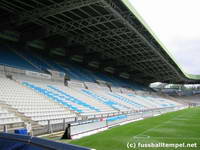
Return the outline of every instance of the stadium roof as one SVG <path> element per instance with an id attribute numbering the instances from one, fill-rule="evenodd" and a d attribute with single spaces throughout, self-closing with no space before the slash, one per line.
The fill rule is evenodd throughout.
<path id="1" fill-rule="evenodd" d="M 0 29 L 1 31 L 8 30 L 17 31 L 20 35 L 20 43 L 24 43 L 36 40 L 42 40 L 46 42 L 46 48 L 54 47 L 59 48 L 64 48 L 66 55 L 82 55 L 84 62 L 97 61 L 100 69 L 107 67 L 111 67 L 115 69 L 117 73 L 125 72 L 130 75 L 130 78 L 136 81 L 146 83 L 158 82 L 175 83 L 200 83 L 200 76 L 196 75 L 191 75 L 184 73 L 180 67 L 164 46 L 154 34 L 131 5 L 128 0 L 44 0 L 12 0 L 14 1 L 0 0 L 0 18 L 1 22 Z"/>

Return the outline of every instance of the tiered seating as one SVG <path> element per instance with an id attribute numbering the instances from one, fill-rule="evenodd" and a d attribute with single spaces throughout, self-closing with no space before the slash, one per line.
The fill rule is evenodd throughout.
<path id="1" fill-rule="evenodd" d="M 71 62 L 65 62 L 65 66 L 59 64 L 50 59 L 45 57 L 45 58 L 38 55 L 32 52 L 20 51 L 16 51 L 16 52 L 21 55 L 19 56 L 15 53 L 13 53 L 10 49 L 6 48 L 6 50 L 4 47 L 2 52 L 1 50 L 0 65 L 2 62 L 2 64 L 16 67 L 29 70 L 42 72 L 48 69 L 51 69 L 66 73 L 70 78 L 71 80 L 75 80 L 85 82 L 90 82 L 95 83 L 97 80 L 102 81 L 109 83 L 112 87 L 119 87 L 119 88 L 123 87 L 127 87 L 131 89 L 143 90 L 143 89 L 147 88 L 141 85 L 135 83 L 131 83 L 125 79 L 109 76 L 106 75 L 101 73 L 95 73 L 81 67 Z"/>
<path id="2" fill-rule="evenodd" d="M 43 72 L 48 69 L 56 70 L 57 71 L 64 72 L 68 75 L 73 79 L 80 80 L 80 77 L 79 76 L 68 69 L 56 63 L 50 59 L 40 57 L 35 54 L 31 52 L 21 51 L 17 51 L 19 54 L 25 58 L 35 66 L 38 66 L 35 69 L 37 68 L 37 70 L 35 70 L 31 69 L 33 71 L 36 71 Z M 18 65 L 15 67 L 20 68 L 22 68 Z M 12 52 L 8 50 L 8 53 L 10 53 Z M 12 61 L 9 62 L 12 64 L 12 62 Z M 30 69 L 26 68 L 29 70 L 30 70 Z M 7 63 L 2 63 L 5 64 Z M 13 65 L 10 65 L 12 66 L 13 66 Z"/>
<path id="3" fill-rule="evenodd" d="M 135 99 L 139 99 L 144 102 L 148 104 L 145 105 L 150 105 L 148 106 L 152 105 L 156 108 L 172 107 L 178 106 L 179 104 L 170 100 L 162 99 L 164 98 L 158 98 L 157 96 L 157 98 L 149 96 L 141 96 L 132 94 L 128 94 L 128 96 L 133 97 L 135 97 Z"/>
<path id="4" fill-rule="evenodd" d="M 2 125 L 13 124 L 22 122 L 21 118 L 20 118 L 16 116 L 15 115 L 15 114 L 9 112 L 5 109 L 1 107 L 0 108 L 0 126 Z M 5 79 L 6 79 L 4 75 L 0 74 L 0 79 L 4 80 Z M 1 95 L 1 91 L 0 92 L 0 104 L 2 101 L 3 95 Z M 1 90 L 1 86 L 0 89 Z"/>
<path id="5" fill-rule="evenodd" d="M 74 121 L 78 114 L 80 115 L 87 116 L 102 115 L 110 113 L 115 113 L 136 110 L 140 111 L 157 108 L 175 107 L 179 105 L 178 103 L 156 96 L 141 96 L 130 93 L 131 94 L 112 92 L 106 91 L 98 88 L 94 90 L 83 89 L 82 86 L 74 88 L 67 87 L 62 84 L 54 82 L 48 81 L 37 81 L 37 79 L 31 79 L 30 81 L 26 81 L 16 82 L 1 76 L 0 81 L 0 99 L 19 111 L 28 117 L 42 125 L 46 125 L 48 123 L 47 120 L 51 120 L 51 123 L 62 123 L 64 117 L 69 121 Z M 14 122 L 21 121 L 12 115 L 9 115 L 5 118 L 16 118 L 11 120 Z M 121 119 L 120 117 L 116 117 L 116 119 Z M 7 123 L 9 123 L 10 119 Z"/>
<path id="6" fill-rule="evenodd" d="M 149 96 L 141 96 L 143 97 L 147 100 L 151 101 L 159 106 L 159 108 L 168 107 L 169 107 L 171 106 L 166 103 L 162 101 L 161 101 L 158 99 L 153 98 Z"/>
<path id="7" fill-rule="evenodd" d="M 55 123 L 62 122 L 64 117 L 65 118 L 70 119 L 75 117 L 75 115 L 70 113 L 71 112 L 60 105 L 51 101 L 45 97 L 11 80 L 3 78 L 0 78 L 0 97 L 1 101 L 3 101 L 14 108 L 16 108 L 19 112 L 24 113 L 24 115 L 31 118 L 32 120 L 37 121 L 42 125 L 47 124 L 47 120 L 54 120 L 50 123 Z"/>
<path id="8" fill-rule="evenodd" d="M 112 113 L 117 111 L 115 110 L 114 110 L 108 106 L 98 101 L 97 101 L 94 99 L 80 92 L 80 90 L 81 88 L 72 89 L 64 86 L 59 85 L 59 86 L 57 85 L 56 87 L 65 92 L 66 93 L 67 93 L 81 100 L 86 103 L 90 104 L 90 105 L 95 107 L 99 109 L 101 111 L 97 113 L 92 112 L 94 113 L 92 114 L 108 113 Z"/>
<path id="9" fill-rule="evenodd" d="M 22 69 L 34 71 L 39 71 L 39 70 L 29 63 L 24 59 L 23 58 L 19 56 L 8 48 L 2 47 L 0 49 L 0 64 L 3 65 L 9 66 Z"/>
<path id="10" fill-rule="evenodd" d="M 110 99 L 95 93 L 95 92 L 89 90 L 83 89 L 82 88 L 81 92 L 86 95 L 89 96 L 94 99 L 114 109 L 115 110 L 122 111 L 126 111 L 130 110 L 130 107 L 128 107 L 116 101 L 114 101 Z"/>
<path id="11" fill-rule="evenodd" d="M 178 105 L 179 104 L 175 102 L 164 98 L 156 97 L 148 96 L 150 97 L 146 97 L 152 99 L 161 103 L 162 103 L 163 106 L 169 107 L 173 107 Z"/>
<path id="12" fill-rule="evenodd" d="M 66 68 L 68 68 L 68 71 L 72 73 L 77 75 L 78 76 L 78 80 L 80 81 L 89 82 L 95 82 L 95 79 L 92 73 L 89 71 L 85 69 L 83 69 L 83 68 L 73 64 L 69 62 L 66 62 Z"/>
<path id="13" fill-rule="evenodd" d="M 70 64 L 70 65 L 66 63 L 67 67 L 63 67 L 63 66 L 55 62 L 50 59 L 46 58 L 43 58 L 39 56 L 33 55 L 31 60 L 36 63 L 39 58 L 40 62 L 42 61 L 44 65 L 42 66 L 46 69 L 51 69 L 56 70 L 61 72 L 65 72 L 68 76 L 70 76 L 71 79 L 81 81 L 89 81 L 94 82 L 94 80 L 90 78 L 91 77 L 85 74 L 81 71 L 80 72 L 81 68 L 77 68 L 71 65 L 73 64 Z M 26 57 L 28 58 L 31 57 L 27 55 Z M 34 56 L 36 57 L 33 57 Z"/>
<path id="14" fill-rule="evenodd" d="M 71 79 L 68 83 L 67 87 L 57 81 L 54 82 L 49 79 L 41 79 L 31 78 L 25 74 L 14 74 L 11 81 L 0 74 L 0 100 L 16 109 L 21 113 L 42 125 L 48 124 L 47 120 L 51 120 L 51 124 L 56 123 L 62 123 L 64 118 L 68 121 L 74 121 L 76 116 L 78 119 L 82 116 L 90 118 L 98 116 L 104 117 L 111 116 L 114 114 L 121 114 L 121 112 L 136 111 L 140 111 L 158 108 L 174 107 L 179 106 L 179 104 L 170 100 L 156 96 L 147 95 L 145 91 L 151 89 L 124 79 L 105 75 L 106 74 L 92 72 L 74 64 L 72 62 L 68 62 L 64 65 L 59 64 L 47 58 L 43 58 L 32 53 L 23 52 L 17 51 L 16 53 L 4 47 L 0 54 L 0 64 L 33 71 L 38 71 L 42 72 L 48 69 L 56 70 L 61 72 L 65 72 Z M 19 122 L 21 120 L 12 114 L 8 114 L 4 111 L 2 112 L 0 107 L 0 123 Z M 125 116 L 121 116 L 110 119 L 113 120 L 123 119 Z M 0 70 L 4 71 L 4 68 L 0 66 Z M 19 83 L 14 81 L 15 80 L 19 81 Z"/>
<path id="15" fill-rule="evenodd" d="M 136 102 L 141 104 L 147 108 L 150 109 L 158 108 L 160 107 L 156 104 L 150 101 L 149 101 L 143 97 L 133 94 L 122 94 L 118 93 L 118 94 L 131 99 Z"/>
<path id="16" fill-rule="evenodd" d="M 76 98 L 68 94 L 57 88 L 52 86 L 48 86 L 48 88 L 52 89 L 56 92 L 62 96 L 63 96 L 67 99 L 68 99 L 74 103 L 75 103 L 82 106 L 88 108 L 86 109 L 90 109 L 90 112 L 92 110 L 93 111 L 100 112 L 100 110 L 84 102 L 83 101 Z"/>
<path id="17" fill-rule="evenodd" d="M 13 113 L 10 113 L 6 110 L 1 107 L 0 108 L 0 127 L 2 125 L 13 124 L 22 122 L 22 120 L 14 115 Z"/>
<path id="18" fill-rule="evenodd" d="M 49 66 L 40 59 L 39 60 L 36 56 L 35 58 L 32 54 L 29 53 L 31 52 L 24 51 L 20 51 L 20 54 L 27 59 L 33 64 L 35 65 L 33 66 L 37 66 L 38 69 L 43 72 L 45 70 L 49 68 L 51 67 Z"/>
<path id="19" fill-rule="evenodd" d="M 120 116 L 116 116 L 107 118 L 107 121 L 110 122 L 119 120 L 126 119 L 128 117 L 125 115 L 118 115 Z"/>
<path id="20" fill-rule="evenodd" d="M 59 103 L 62 104 L 69 109 L 78 113 L 85 114 L 98 114 L 106 112 L 106 113 L 109 112 L 114 111 L 109 109 L 108 109 L 96 102 L 93 101 L 95 100 L 87 100 L 89 99 L 83 96 L 78 96 L 76 95 L 80 95 L 74 91 L 64 86 L 60 85 L 50 85 L 43 83 L 44 84 L 38 83 L 22 82 L 22 84 L 46 96 L 54 101 Z"/>
<path id="21" fill-rule="evenodd" d="M 50 68 L 49 67 L 45 69 L 50 69 L 56 70 L 61 72 L 65 72 L 69 77 L 70 75 L 70 78 L 77 80 L 81 79 L 80 78 L 77 74 L 74 73 L 69 69 L 60 65 L 57 63 L 56 63 L 50 59 L 45 58 L 41 58 L 40 56 L 40 59 L 44 61 L 44 63 L 51 67 L 52 68 Z"/>
<path id="22" fill-rule="evenodd" d="M 121 95 L 116 93 L 110 93 L 112 92 L 108 93 L 107 95 L 112 97 L 116 99 L 121 101 L 122 102 L 127 104 L 128 106 L 133 108 L 137 110 L 143 110 L 147 108 L 143 105 L 134 101 L 131 99 L 125 97 Z"/>
<path id="23" fill-rule="evenodd" d="M 4 66 L 0 65 L 0 76 L 3 75 L 4 70 Z"/>
<path id="24" fill-rule="evenodd" d="M 53 92 L 44 88 L 40 87 L 28 82 L 24 82 L 22 83 L 25 87 L 26 86 L 29 88 L 33 89 L 34 91 L 39 93 L 49 98 L 50 99 L 52 99 L 54 101 L 64 105 L 66 107 L 74 111 L 79 113 L 84 111 L 80 109 L 76 106 L 76 103 L 70 103 L 71 99 L 69 100 L 65 98 L 65 97 L 55 93 L 56 92 Z"/>

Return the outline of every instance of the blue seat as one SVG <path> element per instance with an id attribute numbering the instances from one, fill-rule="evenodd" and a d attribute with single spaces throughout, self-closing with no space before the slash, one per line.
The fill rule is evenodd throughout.
<path id="1" fill-rule="evenodd" d="M 58 97 L 58 95 L 52 92 L 45 89 L 39 87 L 27 82 L 26 82 L 21 83 L 25 86 L 26 86 L 36 91 L 37 92 L 42 94 L 46 96 L 54 101 L 58 102 L 58 103 L 62 104 L 70 109 L 79 113 L 82 113 L 83 111 L 76 107 L 71 105 L 72 104 L 67 103 L 67 99 L 65 99 Z"/>
<path id="2" fill-rule="evenodd" d="M 3 47 L 1 47 L 0 52 L 0 64 L 3 65 L 4 65 L 16 68 L 27 70 L 39 72 L 41 70 L 39 70 L 28 62 L 22 57 L 18 55 L 14 52 L 7 48 Z"/>
<path id="3" fill-rule="evenodd" d="M 120 115 L 118 116 L 110 117 L 105 120 L 108 122 L 110 122 L 120 120 L 128 118 L 127 117 L 127 115 Z"/>
<path id="4" fill-rule="evenodd" d="M 66 93 L 61 90 L 59 90 L 59 89 L 54 87 L 50 85 L 46 86 L 49 87 L 49 88 L 54 90 L 59 93 L 63 95 L 61 97 L 61 95 L 58 97 L 67 99 L 71 101 L 72 101 L 72 102 L 80 105 L 90 109 L 91 110 L 95 110 L 96 112 L 100 112 L 100 110 L 82 101 Z"/>
<path id="5" fill-rule="evenodd" d="M 29 53 L 31 52 L 24 51 L 20 51 L 21 55 L 22 55 L 38 68 L 42 71 L 46 70 L 50 68 L 46 63 L 43 62 L 45 61 L 43 61 L 32 54 Z"/>
<path id="6" fill-rule="evenodd" d="M 142 105 L 127 98 L 122 96 L 115 93 L 108 93 L 108 95 L 109 95 L 123 101 L 136 107 L 140 108 L 144 108 L 145 106 Z"/>
<path id="7" fill-rule="evenodd" d="M 103 103 L 108 106 L 116 110 L 125 109 L 129 109 L 129 107 L 123 105 L 113 101 L 102 96 L 100 96 L 91 91 L 83 89 L 81 90 L 82 92 L 83 93 L 102 103 Z"/>

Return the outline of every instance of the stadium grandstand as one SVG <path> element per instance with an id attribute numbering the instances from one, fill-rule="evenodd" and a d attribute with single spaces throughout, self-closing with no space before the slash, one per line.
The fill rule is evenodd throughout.
<path id="1" fill-rule="evenodd" d="M 46 140 L 19 134 L 27 134 L 28 131 L 33 136 L 51 135 L 61 133 L 65 139 L 75 139 L 105 130 L 114 126 L 129 123 L 133 121 L 160 115 L 169 112 L 181 110 L 188 107 L 188 102 L 159 93 L 149 87 L 150 83 L 157 82 L 183 84 L 196 84 L 200 82 L 200 77 L 185 73 L 150 29 L 127 0 L 27 0 L 14 0 L 12 1 L 0 0 L 0 58 L 0 132 L 5 132 L 0 134 L 0 149 L 5 149 L 12 146 L 19 149 L 24 144 L 31 149 L 54 149 L 85 150 L 90 148 L 79 147 L 68 144 L 60 144 L 56 142 L 50 142 Z"/>

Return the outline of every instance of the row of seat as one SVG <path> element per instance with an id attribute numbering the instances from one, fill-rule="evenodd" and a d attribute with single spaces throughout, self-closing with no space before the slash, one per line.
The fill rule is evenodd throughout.
<path id="1" fill-rule="evenodd" d="M 83 112 L 83 111 L 67 102 L 67 100 L 60 97 L 58 97 L 60 96 L 54 93 L 49 90 L 45 89 L 35 85 L 28 82 L 23 82 L 22 84 L 27 87 L 32 89 L 36 92 L 41 94 L 56 102 L 60 104 L 62 104 L 66 107 L 72 110 L 81 113 L 79 112 Z"/>
<path id="2" fill-rule="evenodd" d="M 15 114 L 8 112 L 5 108 L 4 110 L 1 106 L 0 108 L 0 125 L 9 124 L 15 123 L 19 123 L 23 121 L 19 118 L 20 117 L 15 116 Z"/>
<path id="3" fill-rule="evenodd" d="M 92 91 L 84 89 L 80 89 L 82 90 L 80 91 L 88 96 L 92 97 L 94 99 L 101 102 L 102 103 L 103 103 L 108 106 L 114 109 L 115 110 L 122 111 L 126 111 L 130 109 L 130 108 L 124 105 L 112 100 L 97 94 Z"/>
<path id="4" fill-rule="evenodd" d="M 48 85 L 48 87 L 54 90 L 58 93 L 62 95 L 63 96 L 65 96 L 63 97 L 69 100 L 70 100 L 75 103 L 83 106 L 92 110 L 97 111 L 95 112 L 100 112 L 100 110 L 96 108 L 95 107 L 88 104 L 83 101 L 76 98 L 68 94 L 57 88 L 50 85 Z"/>
<path id="5" fill-rule="evenodd" d="M 110 122 L 118 120 L 126 119 L 127 117 L 127 115 L 120 115 L 118 116 L 110 117 L 106 119 L 109 123 Z"/>
<path id="6" fill-rule="evenodd" d="M 141 90 L 147 88 L 143 86 L 135 83 L 131 83 L 128 81 L 124 79 L 118 78 L 119 77 L 108 76 L 102 73 L 98 73 L 87 70 L 72 62 L 68 61 L 65 62 L 65 66 L 53 61 L 54 60 L 44 57 L 43 57 L 36 53 L 31 51 L 26 51 L 18 50 L 17 46 L 1 46 L 0 59 L 0 64 L 11 66 L 18 68 L 24 69 L 25 70 L 29 70 L 39 72 L 43 72 L 49 69 L 55 70 L 66 73 L 71 79 L 85 82 L 89 82 L 94 83 L 99 80 L 101 80 L 110 84 L 111 85 L 121 87 L 128 87 L 131 89 L 137 89 Z M 106 90 L 108 88 L 106 87 L 102 89 Z M 125 88 L 124 89 L 126 92 Z"/>
<path id="7" fill-rule="evenodd" d="M 31 119 L 35 121 L 48 120 L 53 120 L 56 119 L 54 120 L 59 119 L 69 118 L 73 118 L 77 117 L 73 114 L 60 114 L 54 115 L 56 114 L 52 115 L 53 114 L 49 115 L 45 115 L 39 116 L 34 116 L 30 117 L 33 118 Z"/>
<path id="8" fill-rule="evenodd" d="M 30 70 L 33 71 L 39 71 L 39 70 L 29 63 L 24 59 L 18 55 L 13 50 L 12 52 L 11 48 L 9 48 L 5 46 L 3 47 L 1 47 L 0 50 L 0 64 L 13 67 L 17 68 Z"/>
<path id="9" fill-rule="evenodd" d="M 18 82 L 5 78 L 0 78 L 0 100 L 2 101 L 11 107 L 15 108 L 17 111 L 28 117 L 32 118 L 33 121 L 38 121 L 52 119 L 58 119 L 70 117 L 75 117 L 75 116 L 71 111 L 56 103 L 39 93 L 36 92 L 31 89 L 26 87 Z"/>
<path id="10" fill-rule="evenodd" d="M 116 93 L 110 93 L 112 92 L 108 93 L 108 95 L 109 95 L 124 102 L 128 104 L 129 104 L 129 107 L 131 105 L 135 108 L 141 109 L 145 109 L 145 105 L 144 107 L 143 105 L 136 102 L 127 98 L 120 95 Z"/>
<path id="11" fill-rule="evenodd" d="M 9 118 L 1 118 L 0 121 L 0 125 L 5 125 L 12 124 L 21 123 L 22 121 L 20 118 L 16 117 L 13 117 Z"/>
<path id="12" fill-rule="evenodd" d="M 115 111 L 117 110 L 114 110 L 110 107 L 106 105 L 101 102 L 94 99 L 82 93 L 81 93 L 80 89 L 81 89 L 83 88 L 79 88 L 73 89 L 65 86 L 61 86 L 62 85 L 58 86 L 55 86 L 58 88 L 66 93 L 67 93 L 80 100 L 90 105 L 95 107 L 96 108 L 100 110 L 100 112 L 91 112 L 96 114 L 100 113 L 98 114 L 105 113 Z"/>
<path id="13" fill-rule="evenodd" d="M 38 121 L 39 124 L 44 125 L 48 125 L 48 120 L 50 124 L 56 124 L 63 123 L 64 121 L 62 117 L 62 119 L 58 119 L 46 120 L 42 120 Z M 65 122 L 73 122 L 75 121 L 75 118 L 73 117 L 71 118 L 65 118 Z"/>
<path id="14" fill-rule="evenodd" d="M 98 108 L 98 104 L 99 103 L 95 104 L 97 102 L 93 102 L 91 106 L 91 102 L 87 101 L 88 102 L 84 101 L 81 97 L 81 100 L 75 96 L 71 96 L 69 93 L 65 92 L 66 89 L 64 90 L 61 88 L 55 86 L 49 85 L 44 85 L 46 84 L 40 85 L 42 84 L 34 83 L 35 84 L 28 82 L 22 82 L 22 84 L 36 91 L 61 104 L 62 104 L 70 109 L 79 113 L 90 113 L 101 112 L 101 110 L 102 109 Z M 103 111 L 107 111 L 105 110 L 103 109 Z M 104 105 L 103 108 L 105 107 Z"/>
<path id="15" fill-rule="evenodd" d="M 141 99 L 141 101 L 143 101 L 149 105 L 150 106 L 152 106 L 153 104 L 154 108 L 160 108 L 171 107 L 175 107 L 179 105 L 180 105 L 180 104 L 173 101 L 157 97 L 147 96 L 141 96 L 133 94 L 128 94 L 128 96 L 136 99 Z"/>
<path id="16" fill-rule="evenodd" d="M 97 89 L 91 90 L 79 88 L 73 89 L 65 86 L 61 84 L 56 84 L 53 82 L 41 82 L 34 82 L 26 81 L 18 82 L 5 78 L 0 78 L 0 100 L 4 102 L 26 116 L 39 123 L 43 125 L 48 123 L 47 119 L 53 122 L 51 123 L 62 123 L 64 118 L 66 119 L 73 120 L 77 117 L 76 112 L 83 116 L 102 115 L 110 113 L 123 112 L 123 111 L 140 110 L 159 108 L 171 107 L 175 107 L 179 105 L 179 104 L 170 100 L 162 98 L 155 96 L 142 96 L 131 93 L 112 92 L 106 91 L 102 89 Z M 7 123 L 14 121 L 19 122 L 20 120 L 12 114 L 5 114 L 7 113 L 4 109 L 0 109 L 0 117 L 1 123 L 6 123 L 5 119 L 9 119 Z"/>

